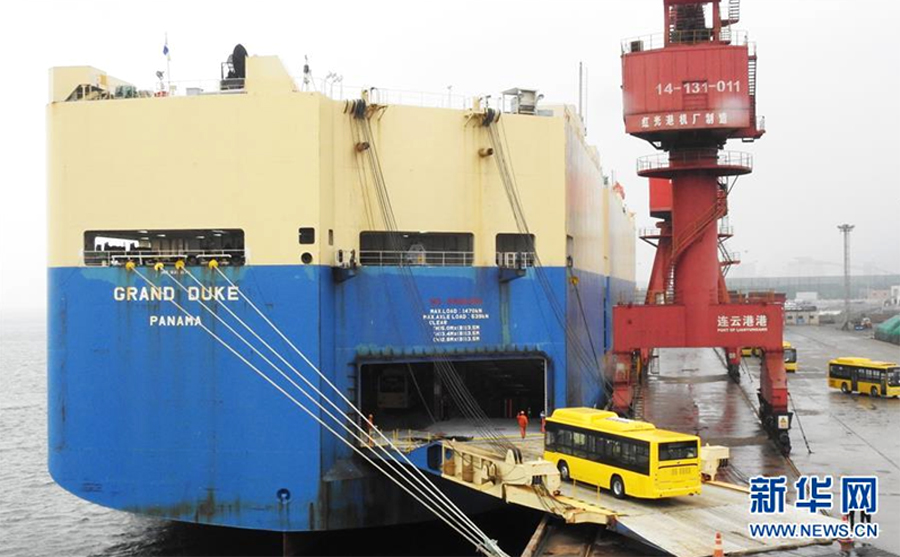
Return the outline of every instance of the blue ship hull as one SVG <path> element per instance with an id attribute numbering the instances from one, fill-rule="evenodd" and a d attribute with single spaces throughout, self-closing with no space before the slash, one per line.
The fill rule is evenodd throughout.
<path id="1" fill-rule="evenodd" d="M 49 273 L 49 405 L 50 473 L 60 485 L 80 497 L 107 507 L 178 520 L 277 531 L 305 531 L 396 524 L 429 518 L 414 501 L 381 476 L 198 326 L 159 325 L 181 314 L 171 302 L 160 300 L 116 301 L 114 289 L 147 286 L 139 276 L 122 268 L 52 268 Z M 353 277 L 337 282 L 330 267 L 310 266 L 254 266 L 222 268 L 232 281 L 352 400 L 359 366 L 371 361 L 426 361 L 440 355 L 454 360 L 535 357 L 545 359 L 549 407 L 602 404 L 604 395 L 595 374 L 571 355 L 565 333 L 531 268 L 524 277 L 501 283 L 498 267 L 424 267 L 413 269 L 419 302 L 397 267 L 363 267 Z M 576 306 L 565 268 L 546 268 L 544 273 L 564 308 L 569 329 L 587 346 L 593 343 L 601 361 L 610 344 L 611 305 L 621 292 L 631 291 L 634 283 L 579 271 L 581 304 Z M 434 343 L 422 308 L 443 307 L 454 301 L 479 309 L 478 338 Z M 326 393 L 328 388 L 243 300 L 225 303 Z M 201 307 L 178 293 L 177 301 L 284 388 L 293 389 Z M 227 285 L 215 271 L 199 267 L 189 269 L 205 286 Z M 493 504 L 450 489 L 470 513 Z M 140 271 L 159 286 L 174 286 L 173 279 L 142 267 Z M 222 309 L 213 304 L 221 318 L 238 327 Z M 185 285 L 194 285 L 188 276 L 180 276 Z"/>

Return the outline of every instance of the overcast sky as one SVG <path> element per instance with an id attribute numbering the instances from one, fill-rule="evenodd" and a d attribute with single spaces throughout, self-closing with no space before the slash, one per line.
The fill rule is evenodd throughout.
<path id="1" fill-rule="evenodd" d="M 662 31 L 662 0 L 425 2 L 412 2 L 53 2 L 5 2 L 0 10 L 0 35 L 4 43 L 3 83 L 0 87 L 0 310 L 45 307 L 46 180 L 44 111 L 47 100 L 48 68 L 59 65 L 93 65 L 141 87 L 152 88 L 155 70 L 165 69 L 162 44 L 168 32 L 173 79 L 214 79 L 234 44 L 241 41 L 251 54 L 278 54 L 292 73 L 300 76 L 305 54 L 317 78 L 331 71 L 343 74 L 345 83 L 424 91 L 490 94 L 515 86 L 539 88 L 549 103 L 576 103 L 578 61 L 589 67 L 588 139 L 598 146 L 606 171 L 615 171 L 641 226 L 653 226 L 647 212 L 647 185 L 634 174 L 634 158 L 652 151 L 649 145 L 624 134 L 621 112 L 619 44 L 622 38 Z M 733 143 L 730 148 L 754 153 L 755 172 L 739 180 L 730 200 L 731 223 L 737 231 L 730 248 L 743 253 L 742 275 L 838 274 L 842 257 L 841 237 L 835 225 L 853 222 L 853 272 L 900 273 L 900 178 L 896 177 L 900 148 L 900 50 L 896 42 L 900 3 L 895 0 L 743 0 L 741 28 L 749 31 L 759 50 L 758 109 L 766 119 L 768 134 L 756 144 Z M 645 284 L 654 253 L 639 242 L 638 284 Z"/>

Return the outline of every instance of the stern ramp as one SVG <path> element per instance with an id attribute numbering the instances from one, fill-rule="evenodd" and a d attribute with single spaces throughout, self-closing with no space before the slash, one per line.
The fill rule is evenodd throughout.
<path id="1" fill-rule="evenodd" d="M 744 487 L 716 481 L 705 482 L 700 495 L 657 500 L 618 499 L 594 486 L 576 482 L 562 483 L 554 464 L 540 458 L 543 436 L 531 434 L 520 446 L 520 455 L 509 451 L 502 458 L 490 447 L 476 441 L 436 440 L 415 447 L 408 445 L 410 461 L 426 472 L 494 498 L 547 513 L 569 524 L 593 523 L 669 554 L 681 557 L 704 557 L 712 554 L 716 532 L 722 533 L 724 553 L 735 555 L 785 550 L 810 545 L 832 543 L 832 539 L 762 539 L 750 537 L 747 525 L 760 520 L 749 512 L 748 490 Z M 784 514 L 766 516 L 764 521 L 774 523 L 841 523 L 836 519 L 786 505 Z"/>

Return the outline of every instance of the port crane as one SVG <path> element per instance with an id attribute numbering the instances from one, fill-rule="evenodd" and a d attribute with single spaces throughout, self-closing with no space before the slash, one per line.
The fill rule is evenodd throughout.
<path id="1" fill-rule="evenodd" d="M 774 298 L 732 299 L 725 285 L 723 269 L 732 262 L 719 259 L 719 220 L 728 214 L 728 189 L 735 179 L 752 171 L 753 157 L 748 153 L 722 150 L 730 139 L 752 142 L 765 134 L 764 120 L 756 115 L 757 61 L 755 44 L 744 33 L 732 29 L 740 16 L 740 1 L 663 0 L 663 34 L 628 39 L 622 44 L 623 100 L 626 133 L 651 143 L 660 153 L 638 158 L 637 174 L 651 179 L 650 214 L 661 219 L 653 235 L 658 244 L 644 304 L 618 305 L 613 311 L 615 368 L 611 372 L 613 384 L 612 408 L 623 413 L 631 408 L 637 383 L 654 349 L 668 347 L 724 347 L 731 376 L 736 378 L 740 363 L 740 346 L 763 347 L 759 392 L 760 416 L 763 426 L 785 455 L 789 453 L 792 413 L 788 411 L 788 393 L 783 358 L 783 306 Z"/>

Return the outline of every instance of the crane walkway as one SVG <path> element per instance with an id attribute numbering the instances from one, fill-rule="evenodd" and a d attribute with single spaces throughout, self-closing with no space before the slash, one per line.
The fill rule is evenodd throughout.
<path id="1" fill-rule="evenodd" d="M 467 441 L 447 439 L 408 444 L 410 461 L 421 469 L 451 482 L 505 502 L 534 509 L 559 518 L 566 524 L 597 524 L 662 552 L 683 557 L 701 557 L 711 555 L 716 532 L 722 532 L 725 554 L 761 553 L 832 542 L 824 539 L 766 539 L 750 537 L 747 524 L 754 522 L 781 523 L 840 523 L 836 519 L 786 505 L 784 514 L 759 517 L 750 514 L 748 490 L 740 486 L 717 481 L 705 482 L 700 495 L 654 500 L 613 497 L 609 492 L 580 482 L 562 482 L 554 465 L 542 459 L 543 435 L 530 433 L 525 439 L 514 439 L 521 453 L 521 460 L 510 450 L 502 459 L 487 441 L 475 439 Z"/>

